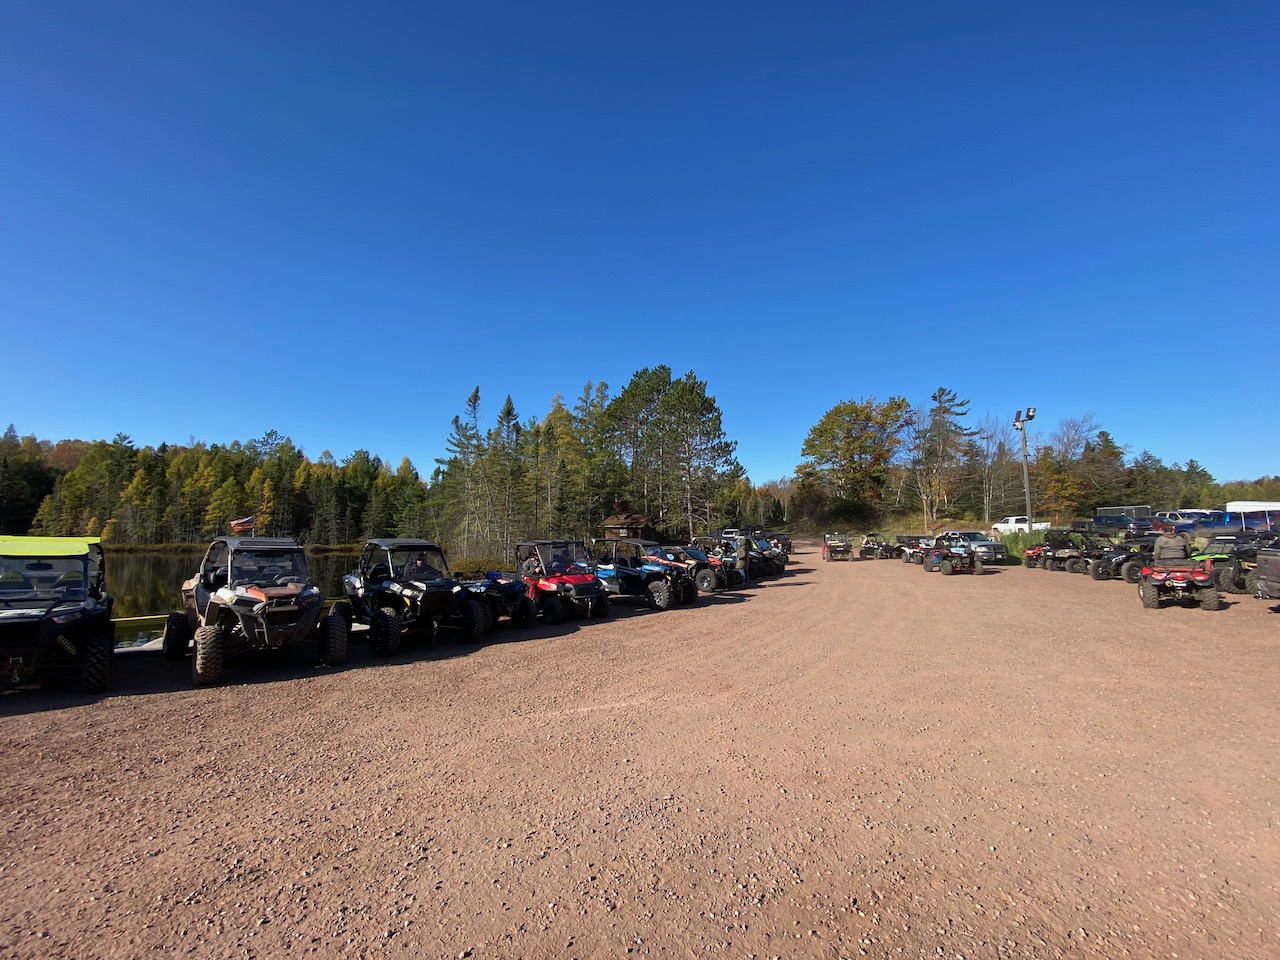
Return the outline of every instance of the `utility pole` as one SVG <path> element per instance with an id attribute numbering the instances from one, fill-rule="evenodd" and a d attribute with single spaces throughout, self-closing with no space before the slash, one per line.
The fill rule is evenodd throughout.
<path id="1" fill-rule="evenodd" d="M 1024 482 L 1028 528 L 1028 534 L 1034 530 L 1034 518 L 1032 510 L 1032 498 L 1029 478 L 1028 447 L 1026 433 L 1026 424 L 1034 419 L 1036 412 L 1036 408 L 1028 407 L 1024 418 L 1022 410 L 1016 412 L 1014 425 L 1021 435 Z"/>

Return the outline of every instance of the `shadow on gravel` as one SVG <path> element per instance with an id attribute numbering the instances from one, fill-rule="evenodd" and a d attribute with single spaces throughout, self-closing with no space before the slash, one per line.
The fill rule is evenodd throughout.
<path id="1" fill-rule="evenodd" d="M 316 647 L 308 643 L 295 644 L 279 651 L 247 651 L 227 658 L 221 683 L 205 689 L 253 686 L 380 668 L 385 665 L 443 661 L 472 654 L 485 647 L 568 636 L 599 623 L 657 614 L 645 605 L 614 601 L 608 618 L 601 620 L 570 618 L 557 625 L 544 624 L 539 618 L 531 627 L 517 628 L 504 619 L 477 644 L 466 644 L 453 630 L 442 630 L 434 644 L 424 632 L 404 634 L 400 654 L 387 658 L 374 657 L 367 644 L 367 628 L 357 625 L 350 636 L 347 658 L 341 666 L 327 667 L 316 662 Z M 41 688 L 0 691 L 0 717 L 64 710 L 111 698 L 193 691 L 189 660 L 166 661 L 157 645 L 149 648 L 120 648 L 113 657 L 110 689 L 102 694 L 84 695 L 68 683 L 48 682 Z M 721 600 L 701 596 L 695 606 L 719 602 L 739 602 L 743 598 Z M 667 615 L 686 607 L 673 606 Z"/>
<path id="2" fill-rule="evenodd" d="M 555 627 L 545 627 L 540 623 L 525 629 L 510 628 L 504 621 L 478 644 L 466 644 L 449 630 L 442 631 L 434 646 L 425 633 L 404 635 L 400 654 L 387 658 L 374 657 L 366 642 L 367 629 L 358 627 L 351 632 L 346 662 L 334 668 L 316 663 L 316 647 L 308 643 L 295 644 L 278 651 L 248 651 L 227 657 L 222 682 L 206 689 L 260 685 L 379 668 L 384 665 L 446 660 L 471 654 L 485 646 L 573 633 L 579 628 L 574 620 Z M 196 690 L 191 681 L 189 659 L 178 661 L 165 660 L 158 646 L 146 649 L 119 648 L 112 659 L 110 689 L 99 695 L 80 694 L 69 682 L 51 680 L 42 687 L 4 691 L 0 696 L 0 717 L 65 709 L 112 698 Z"/>

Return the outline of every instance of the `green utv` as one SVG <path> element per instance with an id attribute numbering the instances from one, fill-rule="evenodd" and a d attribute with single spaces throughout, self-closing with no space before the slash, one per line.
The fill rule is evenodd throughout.
<path id="1" fill-rule="evenodd" d="M 35 685 L 51 679 L 72 677 L 84 693 L 98 693 L 107 689 L 114 646 L 114 628 L 111 622 L 112 601 L 105 589 L 105 562 L 99 539 L 91 538 L 0 536 L 0 661 L 8 687 Z"/>

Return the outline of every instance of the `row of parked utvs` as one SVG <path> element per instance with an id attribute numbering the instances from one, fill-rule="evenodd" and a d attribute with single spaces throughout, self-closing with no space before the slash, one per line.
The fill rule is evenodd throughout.
<path id="1" fill-rule="evenodd" d="M 357 568 L 343 578 L 343 595 L 327 607 L 321 590 L 313 584 L 303 548 L 291 538 L 216 537 L 193 576 L 181 585 L 183 609 L 167 615 L 160 645 L 164 658 L 189 662 L 193 684 L 203 686 L 219 683 L 227 657 L 246 650 L 276 650 L 299 643 L 315 644 L 318 661 L 331 666 L 344 662 L 353 624 L 362 623 L 373 654 L 393 657 L 407 638 L 434 641 L 443 631 L 473 644 L 505 617 L 514 626 L 530 626 L 537 618 L 554 625 L 569 617 L 607 617 L 613 600 L 637 601 L 657 610 L 695 603 L 697 596 L 733 585 L 732 561 L 724 543 L 668 547 L 640 539 L 599 540 L 590 547 L 578 540 L 528 541 L 515 547 L 515 569 L 465 581 L 454 576 L 439 545 L 420 539 L 374 539 L 365 543 Z M 0 651 L 10 687 L 34 685 L 57 677 L 91 694 L 107 689 L 115 641 L 111 599 L 105 588 L 105 559 L 98 539 L 0 536 Z M 787 556 L 780 550 L 753 551 L 753 578 L 782 570 Z"/>

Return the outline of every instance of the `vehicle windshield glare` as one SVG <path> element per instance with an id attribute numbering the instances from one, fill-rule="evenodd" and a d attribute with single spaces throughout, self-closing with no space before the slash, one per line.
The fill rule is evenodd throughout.
<path id="1" fill-rule="evenodd" d="M 305 556 L 301 550 L 237 550 L 232 552 L 230 580 L 233 586 L 255 583 L 267 583 L 278 584 L 292 582 L 307 582 L 309 574 Z"/>
<path id="2" fill-rule="evenodd" d="M 388 554 L 390 566 L 395 578 L 405 580 L 426 580 L 449 579 L 450 575 L 448 566 L 441 549 L 435 546 L 415 546 L 389 549 Z"/>
<path id="3" fill-rule="evenodd" d="M 53 557 L 43 558 L 21 557 L 0 557 L 0 600 L 25 599 L 49 600 L 59 598 L 68 602 L 86 599 L 88 586 L 88 560 L 84 557 Z"/>
<path id="4" fill-rule="evenodd" d="M 536 545 L 539 559 L 548 574 L 567 573 L 579 573 L 590 566 L 590 561 L 585 544 L 580 541 L 555 541 Z"/>

